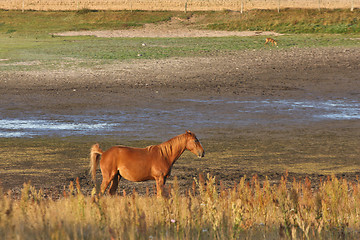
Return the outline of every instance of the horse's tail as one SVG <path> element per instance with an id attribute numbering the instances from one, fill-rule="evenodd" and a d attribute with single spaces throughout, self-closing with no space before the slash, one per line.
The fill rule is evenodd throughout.
<path id="1" fill-rule="evenodd" d="M 92 175 L 92 179 L 95 183 L 96 177 L 96 170 L 99 164 L 101 155 L 103 154 L 103 151 L 100 149 L 99 144 L 94 144 L 91 149 L 90 154 L 90 174 Z"/>

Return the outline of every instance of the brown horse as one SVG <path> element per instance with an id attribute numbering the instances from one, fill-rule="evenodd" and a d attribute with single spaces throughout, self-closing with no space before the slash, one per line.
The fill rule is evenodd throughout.
<path id="1" fill-rule="evenodd" d="M 137 182 L 151 180 L 155 180 L 157 188 L 157 195 L 161 197 L 163 187 L 167 178 L 170 174 L 171 168 L 175 162 L 185 150 L 189 150 L 200 158 L 204 156 L 205 152 L 201 144 L 193 132 L 187 131 L 186 133 L 177 136 L 159 145 L 149 146 L 145 148 L 136 148 L 121 146 L 114 146 L 104 152 L 100 149 L 98 144 L 92 145 L 90 156 L 90 172 L 95 183 L 96 171 L 100 161 L 100 167 L 103 178 L 100 191 L 103 195 L 111 181 L 109 192 L 111 195 L 115 194 L 117 189 L 119 180 L 123 177 L 130 181 Z"/>

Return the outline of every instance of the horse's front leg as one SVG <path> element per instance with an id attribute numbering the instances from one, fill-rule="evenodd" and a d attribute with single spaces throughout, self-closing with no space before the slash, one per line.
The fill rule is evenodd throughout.
<path id="1" fill-rule="evenodd" d="M 166 179 L 165 181 L 165 176 L 160 176 L 156 178 L 155 177 L 157 189 L 157 196 L 159 197 L 163 196 L 163 192 L 165 183 Z"/>

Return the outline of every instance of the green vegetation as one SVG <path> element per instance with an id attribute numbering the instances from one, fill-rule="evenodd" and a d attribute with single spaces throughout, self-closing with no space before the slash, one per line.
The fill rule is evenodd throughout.
<path id="1" fill-rule="evenodd" d="M 279 48 L 273 48 L 269 46 L 264 46 L 264 37 L 233 37 L 211 38 L 109 38 L 83 37 L 58 37 L 41 39 L 19 38 L 0 38 L 0 59 L 8 59 L 0 63 L 0 70 L 19 70 L 52 69 L 60 68 L 64 69 L 96 66 L 100 64 L 109 64 L 121 61 L 135 59 L 158 59 L 172 57 L 179 57 L 210 56 L 218 54 L 226 54 L 232 51 L 236 51 L 250 49 L 281 49 L 293 47 L 320 47 L 339 46 L 354 47 L 359 45 L 360 39 L 347 36 L 327 35 L 316 35 L 312 36 L 306 35 L 291 35 L 275 37 L 278 42 Z M 146 43 L 146 47 L 142 47 L 142 43 Z"/>
<path id="2" fill-rule="evenodd" d="M 137 11 L 133 12 L 127 11 L 122 11 L 118 12 L 112 11 L 92 11 L 80 10 L 81 11 L 58 12 L 27 11 L 23 13 L 20 11 L 2 11 L 0 13 L 0 34 L 6 33 L 9 34 L 9 31 L 13 31 L 12 37 L 36 37 L 47 38 L 50 33 L 66 31 L 95 30 L 93 29 L 125 29 L 131 27 L 141 26 L 146 23 L 155 23 L 169 20 L 174 13 L 168 12 L 144 12 Z"/>
<path id="3" fill-rule="evenodd" d="M 172 17 L 176 17 L 186 19 L 192 18 L 190 25 L 196 28 L 224 30 L 230 30 L 275 31 L 281 33 L 359 33 L 360 29 L 360 9 L 356 9 L 352 12 L 348 10 L 329 10 L 287 9 L 279 12 L 270 10 L 257 10 L 247 11 L 242 14 L 238 12 L 227 11 L 213 12 L 188 12 L 190 13 L 160 11 L 156 12 L 146 11 L 95 11 L 84 9 L 79 11 L 57 12 L 27 11 L 23 13 L 19 11 L 0 11 L 0 34 L 11 34 L 21 36 L 43 36 L 53 32 L 86 30 L 101 29 L 123 29 L 135 27 L 140 27 L 146 23 L 157 23 L 165 21 L 169 21 Z"/>
<path id="4" fill-rule="evenodd" d="M 360 33 L 360 10 L 358 9 L 353 12 L 346 10 L 320 10 L 322 11 L 305 9 L 288 9 L 279 12 L 268 10 L 263 10 L 249 11 L 242 14 L 234 14 L 231 12 L 224 12 L 221 17 L 220 13 L 214 13 L 214 16 L 208 15 L 205 21 L 209 21 L 210 17 L 214 19 L 206 26 L 210 29 L 223 30 L 237 30 L 242 31 L 246 30 L 257 31 L 275 31 L 281 33 L 328 33 L 332 34 L 353 33 Z"/>
<path id="5" fill-rule="evenodd" d="M 181 12 L 109 11 L 91 11 L 87 9 L 75 12 L 44 12 L 28 11 L 23 13 L 19 11 L 0 11 L 0 70 L 26 70 L 87 67 L 103 64 L 109 64 L 119 61 L 135 59 L 156 59 L 172 57 L 210 56 L 216 54 L 226 54 L 230 52 L 248 49 L 272 49 L 268 46 L 264 46 L 264 37 L 232 37 L 210 38 L 98 38 L 89 36 L 75 37 L 61 37 L 53 35 L 53 33 L 66 31 L 81 30 L 122 29 L 142 27 L 146 23 L 156 23 L 168 21 L 174 16 L 183 19 L 192 19 L 191 23 L 183 22 L 191 27 L 201 29 L 232 30 L 253 30 L 257 31 L 270 30 L 288 34 L 276 38 L 279 44 L 279 49 L 294 47 L 317 47 L 340 46 L 353 47 L 359 45 L 360 40 L 358 36 L 360 28 L 359 17 L 359 9 L 352 12 L 345 10 L 328 10 L 320 12 L 316 10 L 285 10 L 280 12 L 256 10 L 242 13 L 226 11 L 218 12 L 194 12 L 185 14 Z M 141 46 L 145 41 L 146 47 Z"/>
<path id="6" fill-rule="evenodd" d="M 360 225 L 358 218 L 360 211 L 360 183 L 332 178 L 320 183 L 318 191 L 314 192 L 308 179 L 303 182 L 288 181 L 286 176 L 282 178 L 279 184 L 271 186 L 267 180 L 260 184 L 255 175 L 249 182 L 243 178 L 231 189 L 217 189 L 216 180 L 208 175 L 207 180 L 201 176 L 196 180 L 185 196 L 180 195 L 176 180 L 168 192 L 168 197 L 160 198 L 148 195 L 140 196 L 134 192 L 130 195 L 111 197 L 98 197 L 93 190 L 92 197 L 83 195 L 78 180 L 75 188 L 72 182 L 64 193 L 64 197 L 57 199 L 45 198 L 42 192 L 37 190 L 28 184 L 24 184 L 20 199 L 14 200 L 11 195 L 5 195 L 0 191 L 0 234 L 3 239 L 137 239 L 276 239 L 284 238 L 293 239 L 358 239 Z"/>

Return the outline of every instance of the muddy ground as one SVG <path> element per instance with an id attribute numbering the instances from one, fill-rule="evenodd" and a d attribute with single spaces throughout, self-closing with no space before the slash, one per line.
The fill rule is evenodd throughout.
<path id="1" fill-rule="evenodd" d="M 143 103 L 159 105 L 175 97 L 194 99 L 209 99 L 221 97 L 238 100 L 269 99 L 298 99 L 305 100 L 328 99 L 351 99 L 360 101 L 360 48 L 278 49 L 274 48 L 254 51 L 245 51 L 202 58 L 178 58 L 159 60 L 137 60 L 110 65 L 102 65 L 93 69 L 17 72 L 0 72 L 0 109 L 14 109 L 25 115 L 27 111 L 59 112 L 71 114 L 86 109 L 97 111 L 111 107 L 115 111 L 124 107 L 139 106 Z M 182 190 L 188 189 L 194 178 L 200 173 L 210 173 L 222 181 L 225 186 L 231 186 L 243 176 L 250 177 L 256 173 L 262 180 L 267 176 L 275 184 L 288 169 L 290 176 L 302 179 L 308 176 L 315 182 L 333 173 L 353 181 L 360 172 L 360 121 L 343 119 L 305 124 L 299 123 L 278 128 L 253 125 L 235 129 L 225 129 L 220 125 L 202 132 L 196 132 L 207 151 L 207 156 L 203 160 L 198 160 L 190 154 L 185 154 L 174 166 L 171 176 L 177 176 Z M 90 193 L 92 186 L 89 176 L 86 174 L 88 150 L 94 141 L 105 141 L 104 148 L 121 143 L 143 146 L 173 137 L 164 130 L 159 136 L 145 141 L 133 142 L 125 136 L 119 136 L 116 142 L 114 138 L 94 139 L 90 137 L 66 138 L 72 153 L 60 154 L 57 159 L 66 157 L 66 168 L 50 162 L 42 168 L 52 169 L 45 174 L 38 173 L 26 174 L 19 169 L 34 168 L 36 158 L 31 162 L 26 154 L 21 155 L 19 147 L 25 141 L 28 147 L 47 150 L 38 140 L 2 140 L 1 153 L 1 171 L 0 180 L 5 190 L 11 189 L 17 194 L 23 183 L 29 180 L 38 188 L 44 188 L 47 193 L 56 195 L 72 180 L 79 176 L 83 192 Z M 134 184 L 123 180 L 120 192 L 124 189 L 131 191 L 134 187 L 140 192 L 145 192 L 145 187 L 153 187 L 153 182 Z M 18 158 L 15 164 L 11 158 Z M 276 114 L 272 117 L 276 122 Z"/>

